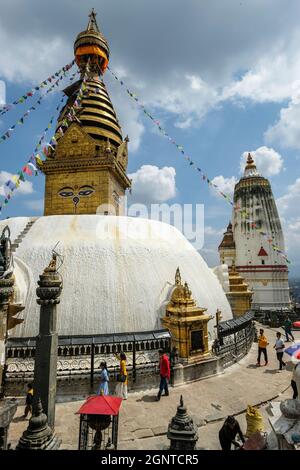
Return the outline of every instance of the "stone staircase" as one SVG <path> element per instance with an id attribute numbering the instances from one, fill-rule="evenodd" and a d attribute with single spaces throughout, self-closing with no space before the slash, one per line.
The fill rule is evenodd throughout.
<path id="1" fill-rule="evenodd" d="M 17 249 L 29 231 L 37 219 L 38 218 L 31 218 L 23 230 L 13 242 L 11 247 L 12 253 L 15 253 Z"/>

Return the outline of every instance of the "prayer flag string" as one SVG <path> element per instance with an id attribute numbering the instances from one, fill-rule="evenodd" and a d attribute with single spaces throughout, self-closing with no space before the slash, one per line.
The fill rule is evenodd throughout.
<path id="1" fill-rule="evenodd" d="M 21 103 L 23 103 L 29 98 L 33 96 L 36 92 L 45 87 L 54 80 L 55 81 L 62 73 L 66 72 L 71 68 L 72 68 L 75 62 L 75 60 L 72 61 L 72 62 L 66 65 L 53 74 L 43 81 L 37 86 L 31 89 L 13 102 L 13 103 L 5 105 L 2 107 L 2 111 L 0 112 L 0 116 L 4 115 L 6 113 L 16 106 L 17 105 Z"/>
<path id="2" fill-rule="evenodd" d="M 7 205 L 12 196 L 14 191 L 20 186 L 21 182 L 25 182 L 25 175 L 31 176 L 34 174 L 37 176 L 40 166 L 42 163 L 42 154 L 46 157 L 48 156 L 49 150 L 53 150 L 57 143 L 56 137 L 54 135 L 50 140 L 42 149 L 42 145 L 45 140 L 47 133 L 52 126 L 55 116 L 53 113 L 47 126 L 44 130 L 32 154 L 29 158 L 27 162 L 18 173 L 14 175 L 2 186 L 4 193 L 4 198 L 3 202 L 0 202 L 0 214 L 2 213 L 2 209 Z M 56 112 L 60 113 L 64 105 L 65 96 L 63 96 L 59 102 L 56 108 Z M 70 81 L 73 79 L 77 72 L 70 77 Z M 81 90 L 85 80 L 83 80 L 80 90 Z"/>
<path id="3" fill-rule="evenodd" d="M 58 78 L 48 89 L 45 94 L 39 96 L 38 100 L 18 119 L 16 123 L 9 128 L 1 137 L 0 135 L 0 144 L 4 142 L 12 136 L 17 127 L 17 125 L 23 125 L 25 120 L 31 113 L 37 109 L 37 106 L 41 105 L 42 102 L 45 97 L 55 89 L 55 87 L 59 86 L 59 82 L 65 78 L 67 72 L 63 72 Z M 78 72 L 76 70 L 71 76 L 69 80 L 72 81 L 75 77 Z"/>
<path id="4" fill-rule="evenodd" d="M 253 228 L 263 236 L 268 242 L 274 251 L 275 251 L 290 264 L 291 262 L 287 257 L 283 250 L 282 250 L 273 243 L 273 238 L 267 233 L 258 228 L 253 220 L 251 220 L 250 214 L 246 211 L 241 209 L 238 204 L 235 204 L 230 195 L 223 192 L 220 189 L 212 180 L 208 178 L 204 171 L 196 164 L 186 152 L 183 146 L 178 144 L 168 133 L 161 124 L 146 108 L 143 103 L 139 100 L 138 96 L 134 93 L 126 86 L 124 81 L 118 78 L 117 76 L 108 65 L 108 69 L 112 75 L 121 86 L 125 88 L 126 92 L 137 104 L 146 116 L 151 119 L 158 129 L 161 134 L 173 145 L 176 147 L 179 152 L 183 155 L 189 166 L 200 174 L 202 181 L 206 181 L 209 186 L 214 188 L 217 193 L 231 205 L 234 211 L 240 212 L 241 216 L 245 221 L 250 223 L 252 228 Z"/>
<path id="5" fill-rule="evenodd" d="M 44 150 L 41 150 L 43 143 L 46 137 L 47 133 L 52 126 L 55 116 L 53 113 L 47 126 L 44 130 L 32 154 L 29 158 L 27 162 L 18 173 L 12 176 L 2 187 L 4 194 L 4 200 L 0 202 L 0 214 L 2 213 L 2 209 L 6 206 L 12 197 L 14 191 L 20 186 L 21 182 L 25 182 L 25 175 L 29 176 L 38 175 L 38 170 L 39 166 L 42 161 L 40 153 L 46 153 L 47 145 L 50 146 L 51 142 L 45 146 Z M 66 97 L 62 97 L 57 107 L 56 106 L 56 111 L 59 111 L 65 98 Z"/>

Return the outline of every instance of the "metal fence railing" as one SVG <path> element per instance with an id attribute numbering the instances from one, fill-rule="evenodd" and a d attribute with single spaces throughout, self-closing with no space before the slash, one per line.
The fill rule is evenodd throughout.
<path id="1" fill-rule="evenodd" d="M 225 322 L 219 322 L 217 330 L 217 339 L 214 344 L 213 349 L 214 353 L 218 356 L 220 356 L 221 362 L 224 368 L 229 366 L 238 361 L 248 353 L 252 345 L 256 335 L 255 325 L 253 321 L 254 315 L 252 312 L 247 312 L 245 315 Z"/>

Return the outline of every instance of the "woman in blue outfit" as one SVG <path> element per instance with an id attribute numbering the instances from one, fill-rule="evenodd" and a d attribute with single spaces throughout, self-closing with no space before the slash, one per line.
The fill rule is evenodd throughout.
<path id="1" fill-rule="evenodd" d="M 100 366 L 101 370 L 100 377 L 100 383 L 98 388 L 97 395 L 108 395 L 109 391 L 108 388 L 109 376 L 106 362 L 101 362 Z"/>

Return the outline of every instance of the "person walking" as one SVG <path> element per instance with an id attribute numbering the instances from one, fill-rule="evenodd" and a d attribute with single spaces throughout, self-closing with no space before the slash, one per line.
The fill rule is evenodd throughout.
<path id="1" fill-rule="evenodd" d="M 233 443 L 235 447 L 240 448 L 243 446 L 235 440 L 237 433 L 244 444 L 245 440 L 238 422 L 233 416 L 228 416 L 219 432 L 219 439 L 222 450 L 227 450 L 225 451 L 231 450 L 231 446 Z"/>
<path id="2" fill-rule="evenodd" d="M 100 395 L 105 396 L 109 394 L 108 381 L 109 383 L 109 376 L 106 362 L 101 362 L 100 366 L 101 370 L 100 377 L 100 383 L 98 388 L 97 395 Z"/>
<path id="3" fill-rule="evenodd" d="M 284 328 L 286 337 L 286 341 L 289 342 L 289 335 L 292 339 L 292 341 L 294 341 L 294 337 L 291 331 L 292 326 L 292 322 L 289 317 L 290 316 L 287 316 L 284 323 Z"/>
<path id="4" fill-rule="evenodd" d="M 127 360 L 125 352 L 121 352 L 120 355 L 115 354 L 115 356 L 119 359 L 120 363 L 120 370 L 117 379 L 118 382 L 116 388 L 116 395 L 120 397 L 124 400 L 127 400 L 128 396 L 128 388 L 127 390 L 128 382 L 128 376 L 126 364 L 126 360 Z"/>
<path id="5" fill-rule="evenodd" d="M 277 331 L 276 336 L 277 338 L 273 347 L 276 351 L 277 358 L 279 362 L 279 370 L 282 370 L 282 366 L 285 366 L 285 362 L 283 360 L 283 353 L 285 348 L 283 340 L 281 338 L 281 333 Z"/>
<path id="6" fill-rule="evenodd" d="M 269 344 L 265 335 L 264 334 L 264 330 L 262 329 L 260 329 L 260 334 L 258 340 L 258 351 L 257 366 L 261 366 L 260 365 L 261 354 L 263 353 L 265 361 L 265 366 L 268 364 L 267 347 Z"/>
<path id="7" fill-rule="evenodd" d="M 296 370 L 298 367 L 300 363 L 298 363 L 294 366 L 291 382 L 291 386 L 293 390 L 293 399 L 296 399 L 298 396 L 298 390 L 296 380 Z"/>
<path id="8" fill-rule="evenodd" d="M 169 359 L 167 355 L 163 350 L 159 350 L 160 362 L 160 382 L 159 391 L 155 401 L 159 401 L 161 397 L 163 390 L 165 391 L 165 396 L 169 396 L 168 383 L 170 379 L 170 363 Z"/>
<path id="9" fill-rule="evenodd" d="M 33 394 L 33 387 L 32 383 L 28 383 L 27 386 L 27 392 L 25 406 L 23 418 L 26 419 L 29 413 L 33 414 L 32 413 Z"/>

